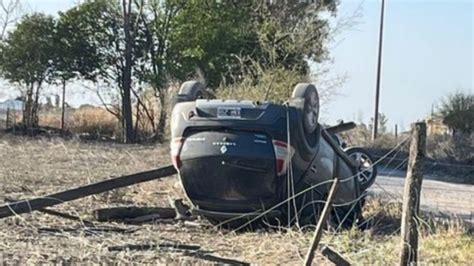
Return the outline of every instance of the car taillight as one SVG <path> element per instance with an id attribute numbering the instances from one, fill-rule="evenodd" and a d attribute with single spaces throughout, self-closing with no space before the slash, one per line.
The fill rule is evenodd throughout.
<path id="1" fill-rule="evenodd" d="M 277 175 L 279 176 L 284 175 L 287 171 L 289 163 L 292 157 L 294 152 L 293 148 L 286 143 L 286 142 L 275 140 L 273 140 L 273 145 L 275 153 L 277 171 Z"/>
<path id="2" fill-rule="evenodd" d="M 171 142 L 170 146 L 171 150 L 172 164 L 178 171 L 182 164 L 181 163 L 180 157 L 179 155 L 184 142 L 184 138 L 180 137 L 176 138 L 174 138 Z"/>

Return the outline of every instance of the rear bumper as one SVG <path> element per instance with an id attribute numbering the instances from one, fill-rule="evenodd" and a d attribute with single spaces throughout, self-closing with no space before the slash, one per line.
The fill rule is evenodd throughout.
<path id="1" fill-rule="evenodd" d="M 194 205 L 207 210 L 227 212 L 227 211 L 244 212 L 258 210 L 275 200 L 279 194 L 279 183 L 281 179 L 276 174 L 277 169 L 275 155 L 271 138 L 263 133 L 255 132 L 224 130 L 215 130 L 211 131 L 189 131 L 186 135 L 179 154 L 181 163 L 179 175 L 187 195 Z"/>

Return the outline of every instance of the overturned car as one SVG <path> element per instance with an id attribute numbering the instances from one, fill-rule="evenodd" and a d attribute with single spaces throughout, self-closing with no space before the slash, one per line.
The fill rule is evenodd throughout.
<path id="1" fill-rule="evenodd" d="M 177 170 L 184 189 L 196 212 L 215 224 L 236 227 L 264 221 L 273 224 L 289 225 L 296 222 L 300 224 L 314 223 L 334 178 L 338 177 L 340 184 L 337 192 L 331 219 L 335 224 L 345 227 L 352 225 L 360 217 L 364 191 L 375 181 L 376 171 L 372 158 L 361 148 L 346 148 L 337 135 L 338 131 L 351 129 L 354 123 L 344 124 L 325 129 L 318 121 L 319 115 L 319 98 L 317 90 L 313 84 L 298 84 L 294 89 L 291 99 L 285 104 L 266 102 L 227 100 L 207 100 L 205 87 L 197 81 L 188 81 L 181 86 L 176 104 L 173 109 L 171 127 L 171 152 L 173 164 Z"/>

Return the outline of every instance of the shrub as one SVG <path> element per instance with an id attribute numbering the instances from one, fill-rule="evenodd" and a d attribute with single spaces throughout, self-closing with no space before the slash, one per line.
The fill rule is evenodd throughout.
<path id="1" fill-rule="evenodd" d="M 458 91 L 447 96 L 441 103 L 440 112 L 443 118 L 443 123 L 453 130 L 453 133 L 460 133 L 468 135 L 474 132 L 474 94 L 470 93 L 465 93 Z"/>
<path id="2" fill-rule="evenodd" d="M 301 75 L 294 71 L 286 70 L 282 68 L 276 68 L 264 71 L 260 71 L 253 77 L 249 74 L 239 82 L 227 86 L 226 84 L 221 85 L 217 90 L 216 94 L 217 98 L 242 100 L 249 99 L 263 101 L 285 102 L 290 97 L 293 89 L 296 84 L 304 81 L 305 79 L 301 77 Z"/>
<path id="3" fill-rule="evenodd" d="M 427 140 L 427 155 L 435 160 L 440 161 L 456 162 L 473 165 L 474 163 L 474 149 L 471 147 L 474 147 L 474 135 L 469 136 L 463 135 L 458 135 L 454 137 L 447 135 L 436 135 L 432 136 L 429 136 Z"/>

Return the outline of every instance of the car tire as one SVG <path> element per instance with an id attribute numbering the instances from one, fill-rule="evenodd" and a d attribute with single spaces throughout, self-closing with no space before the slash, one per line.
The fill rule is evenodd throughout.
<path id="1" fill-rule="evenodd" d="M 374 184 L 377 174 L 377 168 L 374 164 L 373 157 L 369 154 L 367 150 L 359 147 L 352 147 L 345 150 L 347 155 L 354 160 L 357 166 L 357 171 L 356 175 L 361 191 L 364 191 Z"/>
<path id="2" fill-rule="evenodd" d="M 318 126 L 319 112 L 319 97 L 318 92 L 316 88 L 313 84 L 305 83 L 300 83 L 295 86 L 292 95 L 292 100 L 296 100 L 301 99 L 302 103 L 295 106 L 300 111 L 301 117 L 303 123 L 303 127 L 305 134 L 313 134 Z"/>
<path id="3" fill-rule="evenodd" d="M 178 98 L 177 102 L 195 101 L 195 100 L 199 99 L 203 99 L 206 97 L 207 93 L 204 85 L 198 81 L 193 80 L 191 81 L 187 81 L 182 84 L 178 93 Z"/>
<path id="4" fill-rule="evenodd" d="M 300 155 L 306 160 L 311 160 L 317 152 L 319 135 L 319 126 L 318 122 L 319 110 L 319 98 L 316 87 L 314 85 L 306 83 L 300 83 L 295 86 L 291 99 L 290 98 L 289 104 L 295 111 L 295 116 L 289 119 L 293 120 L 297 120 L 295 127 L 297 132 L 295 138 L 298 139 L 297 144 Z"/>

